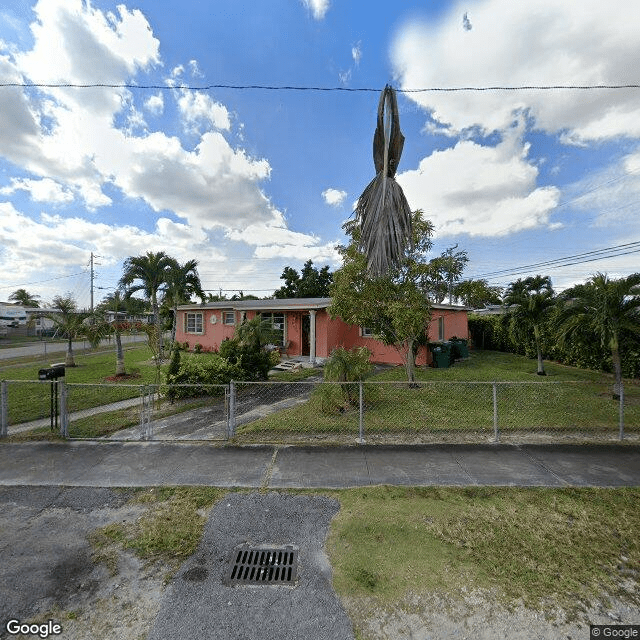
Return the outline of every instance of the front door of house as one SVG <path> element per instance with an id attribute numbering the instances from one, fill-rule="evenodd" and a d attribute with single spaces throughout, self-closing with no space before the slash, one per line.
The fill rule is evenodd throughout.
<path id="1" fill-rule="evenodd" d="M 310 317 L 307 313 L 302 316 L 302 333 L 301 337 L 302 349 L 301 355 L 308 356 L 310 355 Z"/>

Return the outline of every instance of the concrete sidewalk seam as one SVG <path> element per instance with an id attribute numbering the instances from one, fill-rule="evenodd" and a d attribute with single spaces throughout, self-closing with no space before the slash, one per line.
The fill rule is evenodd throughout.
<path id="1" fill-rule="evenodd" d="M 519 445 L 518 450 L 522 451 L 525 455 L 543 470 L 549 474 L 553 477 L 564 486 L 570 486 L 570 483 L 545 466 L 541 461 L 532 456 L 526 449 L 522 449 Z"/>
<path id="2" fill-rule="evenodd" d="M 452 454 L 453 459 L 455 460 L 458 465 L 469 479 L 472 485 L 477 485 L 479 484 L 478 480 L 471 475 L 467 469 L 462 463 L 458 457 Z"/>
<path id="3" fill-rule="evenodd" d="M 276 445 L 274 449 L 271 460 L 265 471 L 265 473 L 260 489 L 267 489 L 271 481 L 272 475 L 279 449 Z"/>

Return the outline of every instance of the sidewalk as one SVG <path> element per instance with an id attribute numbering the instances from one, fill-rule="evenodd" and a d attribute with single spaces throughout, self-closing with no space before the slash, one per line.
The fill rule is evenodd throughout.
<path id="1" fill-rule="evenodd" d="M 640 486 L 640 447 L 633 445 L 451 445 L 316 447 L 269 446 L 219 447 L 208 444 L 146 442 L 71 442 L 59 443 L 37 442 L 0 444 L 0 486 L 39 486 L 44 485 L 110 487 L 177 485 L 262 488 L 343 488 L 385 484 L 415 486 L 457 486 L 480 485 L 490 486 L 603 487 Z"/>

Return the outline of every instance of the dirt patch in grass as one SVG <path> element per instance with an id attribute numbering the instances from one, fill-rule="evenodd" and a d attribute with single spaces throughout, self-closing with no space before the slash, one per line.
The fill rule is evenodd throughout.
<path id="1" fill-rule="evenodd" d="M 133 374 L 123 374 L 105 377 L 104 380 L 106 382 L 116 382 L 134 380 L 140 379 L 142 377 L 138 372 Z"/>

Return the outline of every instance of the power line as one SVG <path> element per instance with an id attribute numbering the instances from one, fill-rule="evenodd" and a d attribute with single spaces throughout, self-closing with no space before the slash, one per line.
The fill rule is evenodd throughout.
<path id="1" fill-rule="evenodd" d="M 70 88 L 85 89 L 98 88 L 172 91 L 177 89 L 188 91 L 207 91 L 215 89 L 245 90 L 288 91 L 339 92 L 373 92 L 378 93 L 383 90 L 379 88 L 355 87 L 331 87 L 309 86 L 279 85 L 254 85 L 214 84 L 194 86 L 188 85 L 175 86 L 163 84 L 96 83 L 71 83 L 67 82 L 53 83 L 35 83 L 1 82 L 0 88 Z M 526 90 L 544 91 L 567 90 L 611 90 L 640 89 L 640 84 L 607 84 L 581 85 L 559 84 L 557 85 L 513 85 L 442 87 L 433 87 L 410 89 L 396 89 L 397 93 L 412 94 L 418 93 L 441 92 L 447 93 L 458 92 L 521 91 Z"/>
<path id="2" fill-rule="evenodd" d="M 36 284 L 44 283 L 56 280 L 72 278 L 81 275 L 83 275 L 87 272 L 79 272 L 73 274 L 62 276 L 26 283 L 1 286 L 0 289 L 8 289 L 16 287 L 20 288 Z"/>
<path id="3" fill-rule="evenodd" d="M 627 255 L 640 252 L 640 241 L 633 242 L 614 246 L 546 261 L 476 275 L 475 279 L 484 278 L 492 278 L 509 276 L 539 268 L 552 269 L 580 264 Z"/>

